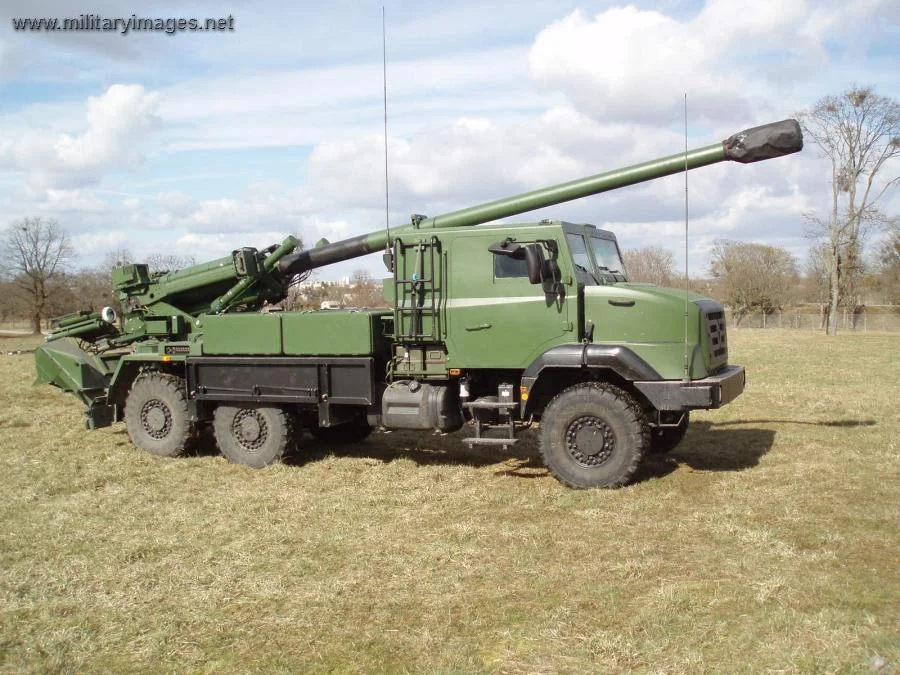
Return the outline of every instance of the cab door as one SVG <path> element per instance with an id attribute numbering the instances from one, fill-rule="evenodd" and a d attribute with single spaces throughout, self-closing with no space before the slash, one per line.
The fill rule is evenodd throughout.
<path id="1" fill-rule="evenodd" d="M 570 287 L 559 284 L 560 293 L 548 292 L 543 285 L 529 283 L 525 261 L 491 253 L 488 248 L 499 240 L 496 232 L 492 235 L 458 237 L 451 243 L 447 301 L 447 332 L 448 368 L 498 368 L 523 369 L 550 347 L 574 340 L 573 318 L 570 314 Z M 517 238 L 516 243 L 527 244 L 530 240 Z"/>

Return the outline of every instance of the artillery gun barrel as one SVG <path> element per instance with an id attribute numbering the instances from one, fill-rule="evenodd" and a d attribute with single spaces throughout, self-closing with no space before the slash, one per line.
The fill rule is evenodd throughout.
<path id="1" fill-rule="evenodd" d="M 436 216 L 391 230 L 390 236 L 385 230 L 362 235 L 324 246 L 287 255 L 278 264 L 279 270 L 287 276 L 383 250 L 390 245 L 394 236 L 425 229 L 472 226 L 670 175 L 724 161 L 750 163 L 778 157 L 797 152 L 803 148 L 802 133 L 796 120 L 789 119 L 740 131 L 720 143 L 576 180 Z"/>

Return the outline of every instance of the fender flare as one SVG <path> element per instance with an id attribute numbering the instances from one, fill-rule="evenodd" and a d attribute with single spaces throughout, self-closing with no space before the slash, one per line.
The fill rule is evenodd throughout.
<path id="1" fill-rule="evenodd" d="M 125 357 L 120 360 L 112 376 L 107 393 L 107 400 L 109 404 L 114 404 L 124 408 L 125 400 L 133 382 L 142 369 L 150 365 L 162 365 L 167 372 L 171 372 L 172 368 L 180 365 L 183 370 L 185 362 L 179 361 L 165 362 L 155 355 L 145 356 L 135 356 Z"/>
<path id="2" fill-rule="evenodd" d="M 650 365 L 629 348 L 619 345 L 606 345 L 589 343 L 561 345 L 550 349 L 541 354 L 523 373 L 520 381 L 521 391 L 527 396 L 540 381 L 541 376 L 548 371 L 565 370 L 610 370 L 627 382 L 642 381 L 656 381 L 664 379 Z M 524 419 L 533 410 L 533 405 L 527 397 L 521 401 L 521 415 Z"/>

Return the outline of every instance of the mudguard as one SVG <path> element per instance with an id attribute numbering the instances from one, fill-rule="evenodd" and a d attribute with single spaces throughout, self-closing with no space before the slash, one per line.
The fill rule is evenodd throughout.
<path id="1" fill-rule="evenodd" d="M 548 370 L 567 369 L 580 370 L 608 369 L 626 381 L 655 381 L 663 379 L 652 367 L 631 350 L 623 346 L 586 343 L 562 345 L 549 349 L 534 361 L 523 373 L 520 385 L 524 394 L 521 406 L 521 414 L 523 418 L 531 411 L 527 394 L 532 391 L 543 373 Z"/>

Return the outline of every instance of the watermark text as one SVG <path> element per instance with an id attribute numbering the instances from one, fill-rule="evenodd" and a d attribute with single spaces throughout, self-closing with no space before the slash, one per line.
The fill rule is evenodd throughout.
<path id="1" fill-rule="evenodd" d="M 124 35 L 134 32 L 163 32 L 170 35 L 180 32 L 197 32 L 201 31 L 220 32 L 234 31 L 235 20 L 232 14 L 225 17 L 200 19 L 196 18 L 156 18 L 138 17 L 135 13 L 128 17 L 109 17 L 98 14 L 81 14 L 77 17 L 55 18 L 12 18 L 13 30 L 18 31 L 53 32 L 60 31 L 95 32 L 115 32 Z"/>

